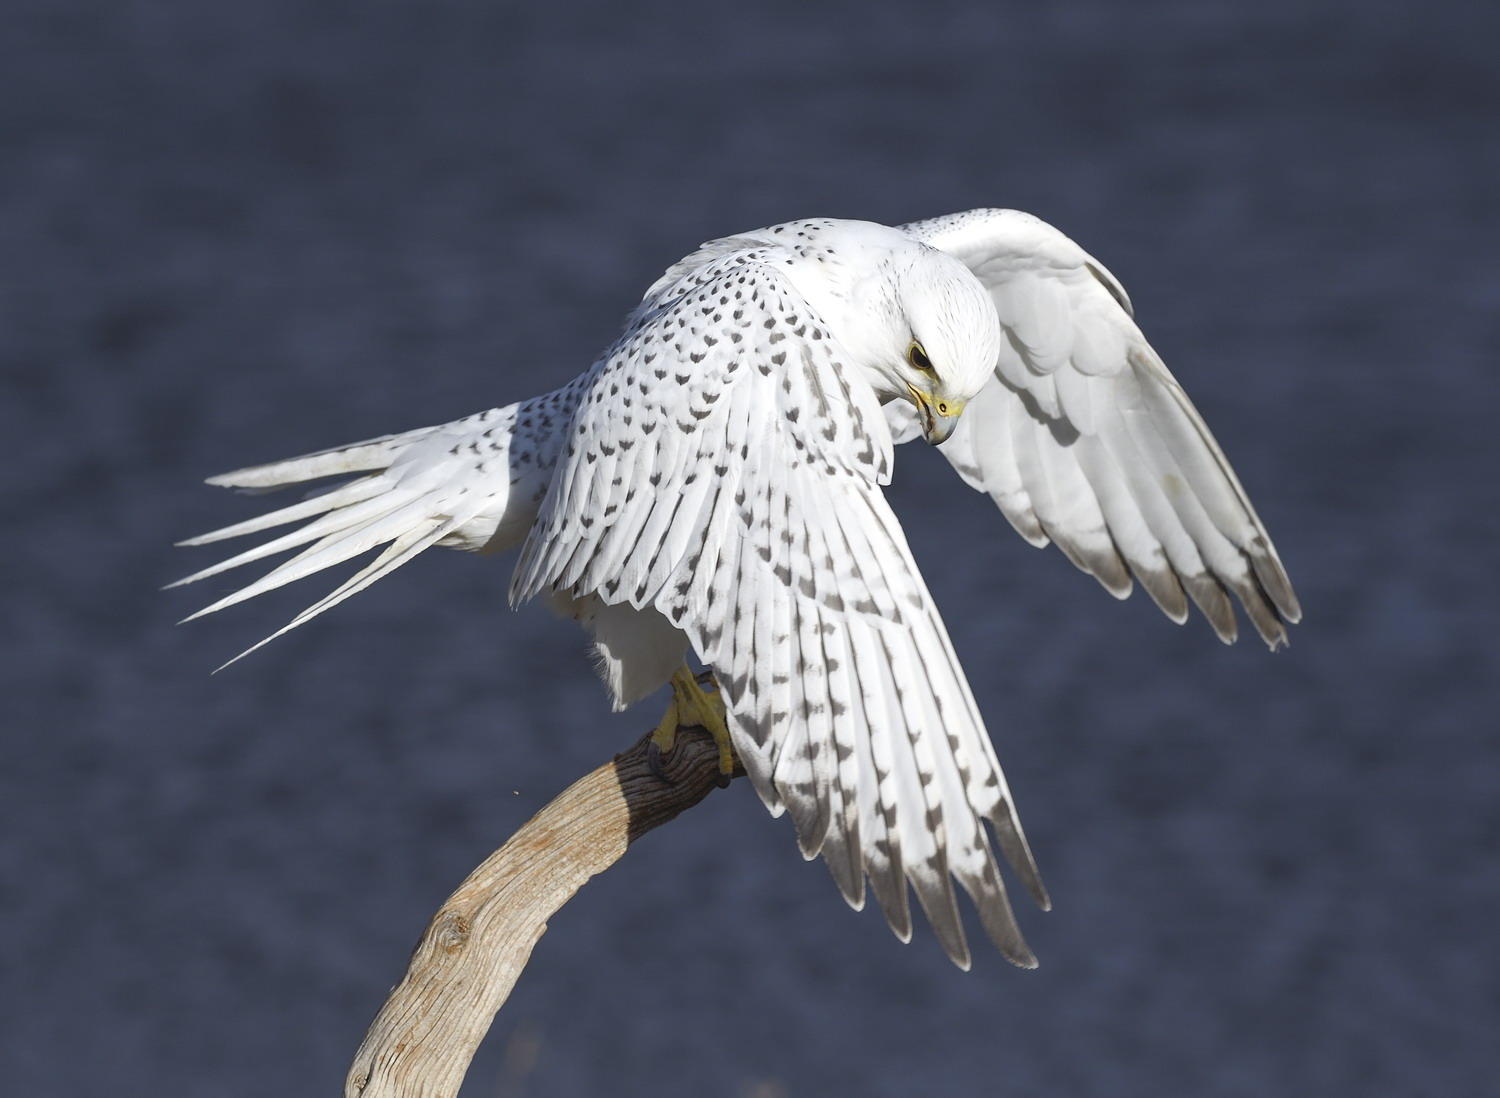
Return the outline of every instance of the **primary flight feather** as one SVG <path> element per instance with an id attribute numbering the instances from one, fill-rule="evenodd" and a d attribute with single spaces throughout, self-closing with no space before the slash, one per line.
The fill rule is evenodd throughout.
<path id="1" fill-rule="evenodd" d="M 898 227 L 828 219 L 795 221 L 710 242 L 666 271 L 631 315 L 624 332 L 585 373 L 555 392 L 456 421 L 226 474 L 209 483 L 260 490 L 355 473 L 331 491 L 184 543 L 194 545 L 304 524 L 180 582 L 187 583 L 288 550 L 301 550 L 258 580 L 199 612 L 210 613 L 383 546 L 373 561 L 282 629 L 292 629 L 376 581 L 432 545 L 490 551 L 522 546 L 509 593 L 516 603 L 539 595 L 589 630 L 617 709 L 633 703 L 674 677 L 690 647 L 714 673 L 732 746 L 769 809 L 792 815 L 805 857 L 823 856 L 848 903 L 861 908 L 867 884 L 898 936 L 910 938 L 909 885 L 951 959 L 967 968 L 970 956 L 952 882 L 971 896 L 988 937 L 1017 965 L 1035 964 L 1013 916 L 990 840 L 1043 908 L 1048 901 L 997 758 L 949 638 L 881 489 L 891 478 L 893 445 L 922 434 L 1035 545 L 1051 542 L 1119 598 L 1138 580 L 1168 616 L 1182 622 L 1192 600 L 1226 642 L 1236 637 L 1231 595 L 1272 649 L 1301 612 L 1270 540 L 1207 426 L 1136 327 L 1126 292 L 1105 268 L 1057 230 L 1017 210 L 978 210 Z"/>

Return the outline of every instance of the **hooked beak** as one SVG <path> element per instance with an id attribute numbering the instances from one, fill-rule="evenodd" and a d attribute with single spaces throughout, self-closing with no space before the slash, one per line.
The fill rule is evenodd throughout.
<path id="1" fill-rule="evenodd" d="M 920 415 L 925 439 L 932 445 L 938 445 L 949 439 L 967 403 L 922 392 L 909 385 L 913 401 Z"/>

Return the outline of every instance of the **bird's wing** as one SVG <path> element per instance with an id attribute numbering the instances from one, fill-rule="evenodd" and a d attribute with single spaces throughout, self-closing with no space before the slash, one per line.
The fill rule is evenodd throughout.
<path id="1" fill-rule="evenodd" d="M 782 275 L 767 267 L 725 265 L 663 292 L 594 368 L 543 508 L 517 565 L 511 596 L 519 601 L 551 588 L 658 611 L 683 630 L 718 677 L 736 750 L 771 811 L 790 810 L 805 857 L 823 854 L 850 905 L 862 907 L 866 875 L 895 932 L 905 941 L 912 930 L 905 882 L 910 881 L 950 957 L 965 966 L 969 957 L 951 880 L 968 890 L 993 941 L 1018 965 L 1035 963 L 1015 923 L 984 824 L 988 819 L 1009 862 L 1045 907 L 1045 895 L 986 731 L 948 638 L 881 488 L 890 460 L 889 432 L 872 391 L 841 362 L 841 350 Z"/>
<path id="2" fill-rule="evenodd" d="M 1191 597 L 1226 643 L 1234 640 L 1238 629 L 1228 592 L 1235 594 L 1261 636 L 1273 649 L 1286 642 L 1286 624 L 1300 620 L 1300 607 L 1276 551 L 1230 465 L 1191 401 L 1135 325 L 1128 295 L 1109 272 L 1066 236 L 1031 215 L 1011 210 L 977 210 L 902 226 L 910 236 L 962 259 L 989 290 L 1002 327 L 1002 346 L 994 377 L 969 405 L 942 451 L 969 485 L 990 495 L 1017 531 L 1035 546 L 1052 543 L 1120 599 L 1130 594 L 1133 574 L 1172 620 L 1185 621 Z M 897 439 L 912 437 L 915 426 L 903 405 L 888 408 Z"/>

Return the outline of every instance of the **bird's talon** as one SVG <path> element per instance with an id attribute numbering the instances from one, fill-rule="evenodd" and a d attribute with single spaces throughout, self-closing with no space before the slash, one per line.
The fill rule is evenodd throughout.
<path id="1" fill-rule="evenodd" d="M 726 723 L 724 703 L 710 669 L 694 674 L 683 666 L 671 677 L 672 699 L 665 714 L 650 739 L 647 750 L 648 765 L 657 777 L 670 781 L 662 764 L 663 756 L 671 753 L 678 731 L 685 726 L 698 729 L 711 736 L 718 750 L 718 773 L 716 780 L 720 787 L 727 786 L 734 775 L 737 764 Z"/>

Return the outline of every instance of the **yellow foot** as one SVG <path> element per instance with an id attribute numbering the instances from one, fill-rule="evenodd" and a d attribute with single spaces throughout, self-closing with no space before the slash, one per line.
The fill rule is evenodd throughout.
<path id="1" fill-rule="evenodd" d="M 721 784 L 727 785 L 737 766 L 725 719 L 725 706 L 710 671 L 696 676 L 684 665 L 671 677 L 672 699 L 665 714 L 651 737 L 653 747 L 661 754 L 669 754 L 675 745 L 678 729 L 685 727 L 701 728 L 712 736 L 718 749 Z"/>

